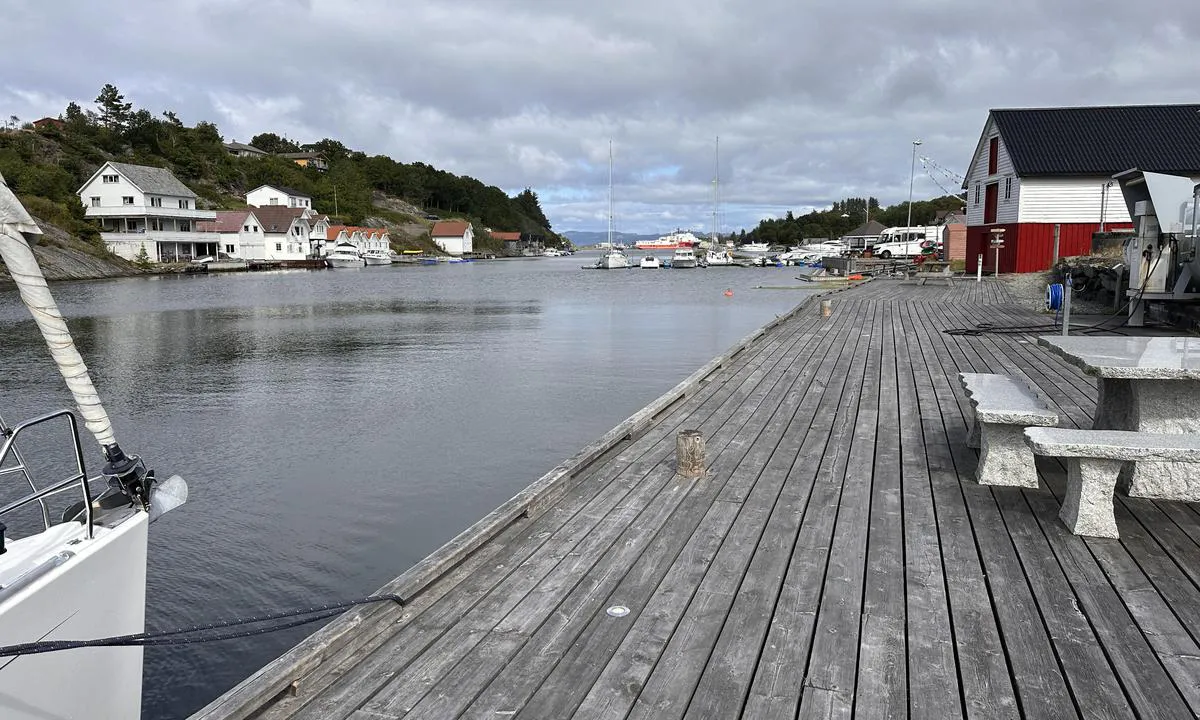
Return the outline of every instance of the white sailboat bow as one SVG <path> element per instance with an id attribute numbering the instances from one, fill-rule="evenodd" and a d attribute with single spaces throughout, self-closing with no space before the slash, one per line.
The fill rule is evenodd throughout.
<path id="1" fill-rule="evenodd" d="M 55 640 L 85 640 L 144 632 L 147 523 L 186 501 L 186 485 L 178 475 L 160 483 L 137 455 L 126 455 L 116 441 L 110 421 L 30 247 L 41 231 L 0 175 L 0 254 L 74 399 L 77 411 L 59 410 L 10 426 L 0 417 L 0 482 L 27 486 L 30 491 L 0 508 L 0 646 Z M 79 718 L 138 718 L 141 711 L 142 647 L 90 647 L 37 654 L 3 654 L 0 658 L 0 716 L 6 719 Z M 65 479 L 41 480 L 28 460 L 40 454 L 22 431 L 35 426 L 47 426 L 37 437 L 43 439 L 51 429 L 62 428 L 63 443 L 72 448 L 75 462 Z M 75 412 L 102 448 L 105 462 L 100 474 L 89 478 Z M 40 521 L 17 538 L 6 538 L 7 524 L 25 520 L 16 511 L 40 505 Z M 54 500 L 67 507 L 56 516 L 49 507 Z M 5 497 L 16 495 L 6 487 Z"/>

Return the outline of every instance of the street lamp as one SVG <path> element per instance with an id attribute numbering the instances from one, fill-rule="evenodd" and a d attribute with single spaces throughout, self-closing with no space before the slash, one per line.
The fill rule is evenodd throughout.
<path id="1" fill-rule="evenodd" d="M 906 223 L 906 227 L 911 227 L 911 211 L 913 184 L 913 180 L 915 172 L 915 154 L 918 146 L 923 143 L 920 139 L 912 140 L 912 160 L 910 166 L 910 184 L 908 204 L 908 217 Z"/>

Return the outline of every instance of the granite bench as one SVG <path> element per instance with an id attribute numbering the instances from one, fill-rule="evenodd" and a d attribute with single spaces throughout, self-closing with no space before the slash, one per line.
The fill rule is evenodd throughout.
<path id="1" fill-rule="evenodd" d="M 1200 463 L 1200 434 L 1158 434 L 1135 431 L 1107 430 L 1088 430 L 1041 427 L 1030 427 L 1023 432 L 1029 448 L 1037 455 L 1067 458 L 1068 482 L 1059 515 L 1061 520 L 1077 535 L 1119 538 L 1114 512 L 1114 496 L 1120 476 L 1130 463 L 1145 461 L 1159 463 Z"/>
<path id="2" fill-rule="evenodd" d="M 967 445 L 981 449 L 975 479 L 981 484 L 1037 488 L 1038 480 L 1033 454 L 1025 442 L 1023 432 L 1026 427 L 1035 426 L 1047 427 L 1058 425 L 1059 417 L 1027 385 L 1006 375 L 975 373 L 960 373 L 960 380 L 974 409 L 973 423 L 968 434 Z"/>

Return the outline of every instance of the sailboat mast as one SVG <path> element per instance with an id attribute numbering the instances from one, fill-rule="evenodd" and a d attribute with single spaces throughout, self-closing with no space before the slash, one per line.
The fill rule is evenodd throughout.
<path id="1" fill-rule="evenodd" d="M 613 162 L 612 142 L 610 138 L 609 145 L 609 170 L 608 215 L 608 235 L 607 233 L 608 248 L 611 252 L 613 245 L 613 225 L 614 219 L 613 214 L 614 210 L 613 199 L 613 176 L 612 174 Z"/>
<path id="2" fill-rule="evenodd" d="M 715 160 L 714 189 L 713 221 L 712 234 L 710 244 L 715 251 L 719 240 L 718 211 L 720 199 L 719 198 L 719 135 L 716 139 Z"/>

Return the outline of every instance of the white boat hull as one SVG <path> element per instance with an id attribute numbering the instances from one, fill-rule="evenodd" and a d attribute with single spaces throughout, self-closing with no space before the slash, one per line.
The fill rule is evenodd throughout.
<path id="1" fill-rule="evenodd" d="M 373 266 L 390 265 L 392 262 L 391 256 L 383 257 L 364 256 L 363 259 L 366 265 Z"/>
<path id="2" fill-rule="evenodd" d="M 0 583 L 8 587 L 23 571 L 40 567 L 43 572 L 23 586 L 19 580 L 13 590 L 0 600 L 0 636 L 5 644 L 52 640 L 91 639 L 144 632 L 144 619 L 148 515 L 140 511 L 112 529 L 97 527 L 94 539 L 85 540 L 83 526 L 75 523 L 52 526 L 47 532 L 7 543 L 8 552 L 0 557 Z M 140 718 L 143 650 L 139 647 L 107 648 L 87 648 L 0 659 L 0 717 L 9 720 L 41 720 L 49 718 Z M 63 552 L 72 553 L 57 565 L 41 563 Z"/>
<path id="3" fill-rule="evenodd" d="M 363 258 L 337 257 L 330 256 L 326 258 L 326 265 L 331 268 L 345 268 L 362 267 L 364 264 Z"/>

